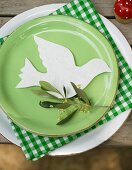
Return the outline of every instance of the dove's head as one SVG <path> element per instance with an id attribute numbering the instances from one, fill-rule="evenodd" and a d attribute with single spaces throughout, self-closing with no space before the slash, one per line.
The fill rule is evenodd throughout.
<path id="1" fill-rule="evenodd" d="M 34 36 L 34 39 L 38 47 L 38 49 L 39 55 L 42 60 L 43 65 L 49 70 L 53 70 L 57 68 L 60 68 L 67 69 L 67 67 L 70 67 L 75 66 L 74 59 L 72 54 L 69 49 L 63 46 L 46 40 L 37 36 Z"/>

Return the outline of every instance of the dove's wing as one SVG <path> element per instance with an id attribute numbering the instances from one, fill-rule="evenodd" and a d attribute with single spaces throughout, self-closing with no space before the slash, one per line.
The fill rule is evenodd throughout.
<path id="1" fill-rule="evenodd" d="M 57 69 L 62 68 L 68 69 L 68 68 L 76 66 L 75 65 L 75 63 L 74 58 L 70 50 L 67 48 L 61 45 L 55 44 L 57 43 L 50 42 L 46 40 L 44 40 L 44 39 L 37 36 L 34 36 L 34 39 L 38 47 L 38 49 L 39 55 L 42 60 L 43 65 L 47 68 L 47 71 L 52 71 L 57 68 Z"/>

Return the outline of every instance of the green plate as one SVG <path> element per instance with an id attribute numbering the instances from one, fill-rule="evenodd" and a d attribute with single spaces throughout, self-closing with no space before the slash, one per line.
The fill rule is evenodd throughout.
<path id="1" fill-rule="evenodd" d="M 27 57 L 39 71 L 46 72 L 46 70 L 43 66 L 39 57 L 37 46 L 34 41 L 33 35 L 36 35 L 40 37 L 55 43 L 60 44 L 70 49 L 74 56 L 76 64 L 80 66 L 84 64 L 90 60 L 96 57 L 103 59 L 107 63 L 111 69 L 113 73 L 105 73 L 98 76 L 89 84 L 85 90 L 90 100 L 98 105 L 106 106 L 110 106 L 114 99 L 118 84 L 118 67 L 114 52 L 111 46 L 105 37 L 98 31 L 95 28 L 84 22 L 67 16 L 48 16 L 33 20 L 23 25 L 11 34 L 3 45 L 0 50 L 0 75 L 1 79 L 0 84 L 0 104 L 3 109 L 12 120 L 19 126 L 27 130 L 41 135 L 54 136 L 62 136 L 71 134 L 79 132 L 90 127 L 96 123 L 109 110 L 106 108 L 94 108 L 88 113 L 79 112 L 68 122 L 62 125 L 56 125 L 57 119 L 59 114 L 57 109 L 45 109 L 39 106 L 39 102 L 42 98 L 32 93 L 31 88 L 17 89 L 16 86 L 20 81 L 19 74 L 20 74 L 20 70 L 24 65 L 25 58 Z"/>

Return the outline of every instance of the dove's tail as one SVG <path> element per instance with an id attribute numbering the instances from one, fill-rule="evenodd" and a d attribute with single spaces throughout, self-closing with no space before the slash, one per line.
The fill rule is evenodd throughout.
<path id="1" fill-rule="evenodd" d="M 17 88 L 24 88 L 32 86 L 38 86 L 39 84 L 39 80 L 40 82 L 42 75 L 43 77 L 43 73 L 38 72 L 29 60 L 26 58 L 25 60 L 25 64 L 23 68 L 21 70 L 21 74 L 19 74 L 19 76 L 21 79 L 20 83 L 15 87 Z"/>

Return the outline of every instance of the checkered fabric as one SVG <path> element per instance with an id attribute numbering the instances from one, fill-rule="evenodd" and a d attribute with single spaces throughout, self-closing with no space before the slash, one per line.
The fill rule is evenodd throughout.
<path id="1" fill-rule="evenodd" d="M 2 44 L 3 44 L 7 37 L 3 37 L 5 38 L 0 38 L 0 48 Z"/>
<path id="2" fill-rule="evenodd" d="M 36 135 L 32 133 L 28 132 L 14 124 L 12 121 L 11 124 L 16 136 L 20 142 L 21 147 L 27 159 L 34 160 L 36 160 L 54 150 L 62 146 L 71 142 L 81 136 L 109 121 L 121 113 L 132 107 L 132 72 L 128 65 L 121 54 L 114 41 L 97 12 L 94 7 L 90 0 L 75 0 L 65 5 L 50 15 L 66 15 L 74 17 L 84 21 L 90 24 L 100 31 L 109 41 L 111 44 L 115 52 L 118 61 L 120 72 L 120 77 L 118 90 L 115 101 L 114 106 L 99 122 L 90 129 L 83 132 L 65 137 L 60 137 L 56 138 L 50 137 L 44 137 Z M 5 41 L 2 39 L 0 39 L 0 42 L 2 43 Z"/>

